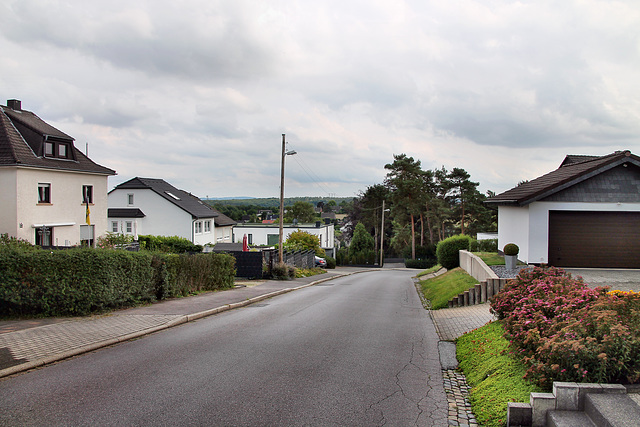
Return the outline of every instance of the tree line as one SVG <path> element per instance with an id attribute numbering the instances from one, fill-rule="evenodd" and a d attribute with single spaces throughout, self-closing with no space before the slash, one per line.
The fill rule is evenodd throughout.
<path id="1" fill-rule="evenodd" d="M 479 231 L 489 232 L 497 230 L 497 212 L 486 207 L 483 202 L 494 193 L 481 194 L 477 188 L 479 183 L 471 181 L 471 177 L 464 169 L 454 168 L 450 171 L 443 167 L 431 170 L 423 170 L 420 161 L 404 154 L 394 155 L 394 162 L 384 165 L 387 172 L 384 182 L 370 186 L 356 198 L 348 209 L 350 227 L 346 234 L 352 233 L 356 224 L 362 223 L 374 237 L 375 242 L 379 242 L 381 233 L 384 233 L 385 248 L 395 254 L 416 259 L 416 252 L 424 249 L 431 251 L 437 242 L 455 234 L 475 235 Z M 383 213 L 385 219 L 384 230 L 381 230 Z"/>

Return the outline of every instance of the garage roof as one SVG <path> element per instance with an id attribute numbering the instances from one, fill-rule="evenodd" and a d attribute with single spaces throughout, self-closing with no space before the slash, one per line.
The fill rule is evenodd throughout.
<path id="1" fill-rule="evenodd" d="M 533 180 L 525 182 L 507 191 L 493 197 L 485 201 L 486 204 L 497 206 L 501 205 L 524 206 L 549 196 L 622 164 L 630 163 L 640 167 L 640 158 L 629 151 L 617 151 L 604 156 L 589 156 L 567 155 L 558 169 Z"/>

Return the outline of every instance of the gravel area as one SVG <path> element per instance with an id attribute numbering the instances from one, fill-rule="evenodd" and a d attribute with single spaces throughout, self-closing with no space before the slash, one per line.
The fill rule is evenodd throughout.
<path id="1" fill-rule="evenodd" d="M 496 274 L 500 278 L 514 278 L 517 276 L 521 269 L 530 268 L 526 265 L 520 265 L 516 266 L 516 269 L 508 269 L 503 265 L 489 266 Z"/>

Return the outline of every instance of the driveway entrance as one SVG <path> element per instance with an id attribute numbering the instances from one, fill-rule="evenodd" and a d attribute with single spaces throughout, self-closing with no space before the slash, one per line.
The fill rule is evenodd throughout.
<path id="1" fill-rule="evenodd" d="M 599 269 L 577 268 L 564 268 L 565 271 L 569 272 L 574 276 L 581 276 L 590 287 L 605 286 L 609 286 L 612 290 L 631 291 L 640 292 L 640 270 L 634 269 Z"/>

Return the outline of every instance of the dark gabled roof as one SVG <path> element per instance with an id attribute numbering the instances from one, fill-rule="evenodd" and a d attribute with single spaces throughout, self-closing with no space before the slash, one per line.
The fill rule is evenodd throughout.
<path id="1" fill-rule="evenodd" d="M 484 202 L 490 205 L 502 205 L 523 206 L 542 199 L 624 163 L 631 163 L 640 167 L 640 158 L 629 151 L 617 151 L 611 154 L 603 156 L 585 156 L 567 155 L 559 168 L 534 180 L 528 181 L 512 189 L 491 198 Z"/>
<path id="2" fill-rule="evenodd" d="M 216 227 L 231 226 L 233 226 L 237 224 L 237 222 L 225 215 L 212 209 L 213 210 L 219 215 L 215 217 L 214 223 Z"/>
<path id="3" fill-rule="evenodd" d="M 138 208 L 108 208 L 108 218 L 144 218 L 146 215 Z"/>
<path id="4" fill-rule="evenodd" d="M 91 160 L 73 145 L 73 138 L 48 124 L 33 113 L 22 109 L 16 110 L 0 105 L 0 167 L 7 166 L 19 166 L 93 173 L 109 175 L 116 175 L 115 171 L 97 164 Z M 68 142 L 71 148 L 69 159 L 52 158 L 43 156 L 41 147 L 47 138 Z"/>
<path id="5" fill-rule="evenodd" d="M 115 187 L 111 192 L 120 189 L 147 189 L 152 191 L 191 215 L 194 219 L 207 218 L 215 218 L 222 215 L 210 207 L 195 196 L 187 192 L 178 189 L 161 179 L 136 177 Z"/>

